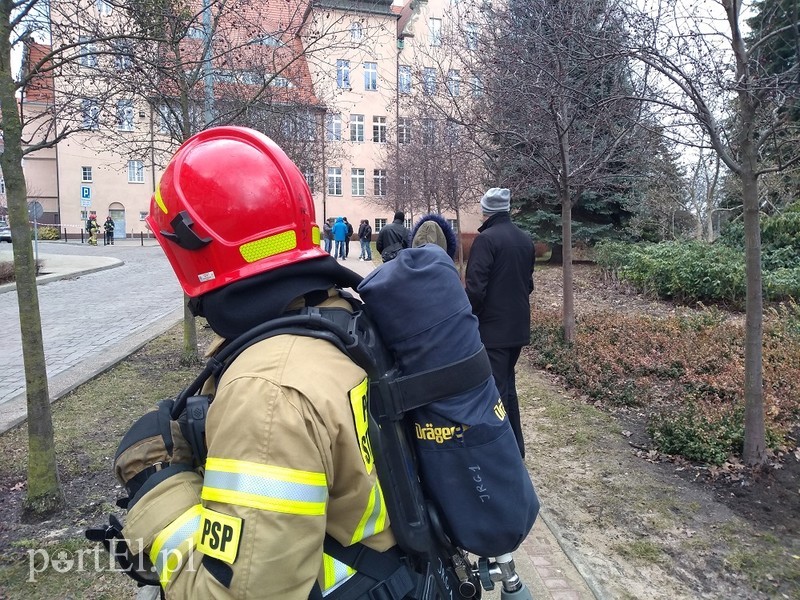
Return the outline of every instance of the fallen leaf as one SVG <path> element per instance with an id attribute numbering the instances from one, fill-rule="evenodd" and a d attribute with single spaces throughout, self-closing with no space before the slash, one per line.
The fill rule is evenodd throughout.
<path id="1" fill-rule="evenodd" d="M 628 437 L 632 436 L 633 435 L 631 431 L 625 430 L 624 430 L 621 432 L 623 436 Z"/>
<path id="2" fill-rule="evenodd" d="M 19 491 L 25 488 L 25 481 L 21 481 L 16 484 L 10 488 L 10 491 Z"/>

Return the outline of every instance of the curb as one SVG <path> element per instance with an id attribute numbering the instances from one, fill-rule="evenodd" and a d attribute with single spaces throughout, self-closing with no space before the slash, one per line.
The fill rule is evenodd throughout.
<path id="1" fill-rule="evenodd" d="M 91 267 L 77 271 L 47 274 L 37 276 L 36 281 L 37 285 L 41 285 L 67 278 L 76 278 L 85 275 L 118 267 L 125 264 L 123 260 L 109 257 L 98 257 L 92 260 L 97 260 L 102 259 L 109 262 L 106 264 L 102 264 L 95 267 Z M 0 294 L 10 292 L 16 290 L 16 282 L 12 282 L 0 285 Z M 40 256 L 40 260 L 47 260 Z"/>

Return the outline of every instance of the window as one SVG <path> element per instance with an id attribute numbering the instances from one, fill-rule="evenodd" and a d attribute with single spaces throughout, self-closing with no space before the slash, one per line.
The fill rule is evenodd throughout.
<path id="1" fill-rule="evenodd" d="M 97 55 L 95 54 L 96 50 L 94 44 L 88 42 L 88 38 L 81 36 L 79 39 L 79 43 L 83 45 L 80 50 L 79 64 L 86 67 L 96 67 L 98 63 Z"/>
<path id="2" fill-rule="evenodd" d="M 326 115 L 326 139 L 329 141 L 341 141 L 342 137 L 342 123 L 340 114 L 330 113 Z"/>
<path id="3" fill-rule="evenodd" d="M 351 41 L 358 42 L 362 41 L 363 32 L 363 28 L 360 22 L 355 21 L 351 23 L 350 33 L 351 35 Z"/>
<path id="4" fill-rule="evenodd" d="M 280 40 L 279 35 L 275 35 L 266 33 L 255 37 L 250 41 L 250 44 L 267 46 L 274 47 L 282 47 L 284 43 Z"/>
<path id="5" fill-rule="evenodd" d="M 435 68 L 429 67 L 425 67 L 423 74 L 423 90 L 426 95 L 432 95 L 436 93 L 436 72 Z"/>
<path id="6" fill-rule="evenodd" d="M 364 115 L 354 114 L 350 116 L 350 140 L 356 142 L 364 142 Z"/>
<path id="7" fill-rule="evenodd" d="M 191 24 L 188 28 L 186 34 L 188 38 L 193 39 L 197 39 L 201 40 L 205 39 L 205 32 L 202 26 L 195 24 Z"/>
<path id="8" fill-rule="evenodd" d="M 407 117 L 400 117 L 398 120 L 398 143 L 402 144 L 406 144 L 411 142 L 411 119 Z"/>
<path id="9" fill-rule="evenodd" d="M 431 46 L 440 46 L 442 42 L 441 32 L 442 20 L 439 18 L 429 18 L 429 42 Z"/>
<path id="10" fill-rule="evenodd" d="M 386 196 L 386 169 L 374 169 L 373 172 L 374 196 Z"/>
<path id="11" fill-rule="evenodd" d="M 452 121 L 446 121 L 444 128 L 444 137 L 446 142 L 450 145 L 456 145 L 460 138 L 460 125 Z"/>
<path id="12" fill-rule="evenodd" d="M 337 87 L 341 89 L 350 89 L 350 65 L 349 60 L 338 59 L 337 62 Z"/>
<path id="13" fill-rule="evenodd" d="M 410 94 L 411 92 L 412 80 L 411 67 L 406 65 L 402 65 L 399 67 L 398 78 L 398 82 L 399 92 L 405 94 Z"/>
<path id="14" fill-rule="evenodd" d="M 139 160 L 130 160 L 128 163 L 128 183 L 144 183 L 144 170 L 143 161 Z"/>
<path id="15" fill-rule="evenodd" d="M 399 177 L 400 181 L 400 191 L 401 195 L 407 197 L 410 195 L 411 187 L 411 177 L 406 169 L 400 171 Z"/>
<path id="16" fill-rule="evenodd" d="M 381 229 L 386 226 L 387 222 L 387 219 L 383 218 L 376 218 L 374 222 L 374 229 L 375 233 L 379 233 Z"/>
<path id="17" fill-rule="evenodd" d="M 317 124 L 314 115 L 309 111 L 301 111 L 293 116 L 292 122 L 293 136 L 296 139 L 302 141 L 312 141 L 316 139 L 316 126 Z"/>
<path id="18" fill-rule="evenodd" d="M 378 143 L 386 143 L 386 117 L 382 116 L 373 116 L 373 126 L 372 141 Z"/>
<path id="19" fill-rule="evenodd" d="M 327 180 L 328 194 L 331 195 L 342 196 L 342 171 L 341 167 L 328 167 L 327 172 Z"/>
<path id="20" fill-rule="evenodd" d="M 479 97 L 483 95 L 483 85 L 479 77 L 475 76 L 471 78 L 470 85 L 473 97 Z"/>
<path id="21" fill-rule="evenodd" d="M 314 191 L 314 172 L 312 168 L 307 168 L 303 170 L 303 174 L 310 191 L 313 193 Z"/>
<path id="22" fill-rule="evenodd" d="M 118 100 L 117 105 L 117 117 L 118 129 L 121 131 L 134 131 L 134 113 L 133 100 Z"/>
<path id="23" fill-rule="evenodd" d="M 377 90 L 377 63 L 371 62 L 364 62 L 364 83 L 365 91 L 373 91 Z"/>
<path id="24" fill-rule="evenodd" d="M 114 57 L 114 64 L 117 71 L 124 71 L 130 69 L 132 66 L 132 58 L 131 49 L 129 45 L 122 43 L 115 49 L 117 53 Z"/>
<path id="25" fill-rule="evenodd" d="M 435 145 L 435 123 L 434 119 L 430 118 L 424 118 L 422 121 L 422 145 Z"/>
<path id="26" fill-rule="evenodd" d="M 81 182 L 93 182 L 92 170 L 92 166 L 81 166 L 82 175 Z"/>
<path id="27" fill-rule="evenodd" d="M 81 104 L 82 112 L 82 128 L 87 129 L 99 129 L 99 120 L 100 108 L 98 102 L 92 99 L 84 99 Z"/>
<path id="28" fill-rule="evenodd" d="M 1 195 L 5 195 L 6 193 L 6 188 L 4 179 L 0 179 L 0 193 Z"/>
<path id="29" fill-rule="evenodd" d="M 467 23 L 465 29 L 465 34 L 466 46 L 468 50 L 477 50 L 478 44 L 478 25 L 475 23 Z"/>
<path id="30" fill-rule="evenodd" d="M 449 94 L 453 97 L 459 96 L 460 92 L 460 72 L 457 70 L 449 70 L 448 75 L 448 81 L 447 85 Z"/>
<path id="31" fill-rule="evenodd" d="M 458 233 L 459 230 L 458 225 L 458 220 L 456 219 L 446 219 L 448 223 L 451 227 L 452 228 L 454 233 Z"/>
<path id="32" fill-rule="evenodd" d="M 359 168 L 351 168 L 351 192 L 353 196 L 365 196 L 365 169 Z"/>
<path id="33" fill-rule="evenodd" d="M 97 10 L 99 16 L 108 16 L 112 14 L 112 5 L 105 0 L 96 0 L 96 3 L 95 3 Z"/>

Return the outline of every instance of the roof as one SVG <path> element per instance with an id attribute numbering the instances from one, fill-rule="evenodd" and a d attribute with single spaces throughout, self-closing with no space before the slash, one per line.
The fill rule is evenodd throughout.
<path id="1" fill-rule="evenodd" d="M 33 102 L 54 103 L 54 89 L 53 74 L 50 68 L 51 64 L 49 59 L 45 59 L 51 52 L 51 46 L 30 41 L 25 44 L 20 77 L 30 77 L 30 81 L 24 90 L 26 101 Z M 45 71 L 40 74 L 38 70 Z"/>

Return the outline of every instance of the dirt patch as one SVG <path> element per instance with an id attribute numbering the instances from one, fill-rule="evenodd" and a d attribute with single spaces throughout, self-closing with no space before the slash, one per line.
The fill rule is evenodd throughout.
<path id="1" fill-rule="evenodd" d="M 545 507 L 565 538 L 587 562 L 601 584 L 615 598 L 800 598 L 800 449 L 784 454 L 780 463 L 756 473 L 734 463 L 715 469 L 664 456 L 651 449 L 645 429 L 647 414 L 634 410 L 603 412 L 583 398 L 564 391 L 558 379 L 532 367 L 523 354 L 518 367 L 518 386 L 523 403 L 529 466 Z M 591 265 L 575 265 L 576 315 L 609 310 L 664 316 L 694 309 L 648 299 L 614 287 Z M 561 300 L 561 269 L 544 267 L 536 273 L 535 307 L 559 308 Z M 741 320 L 741 313 L 729 313 L 729 319 Z"/>

